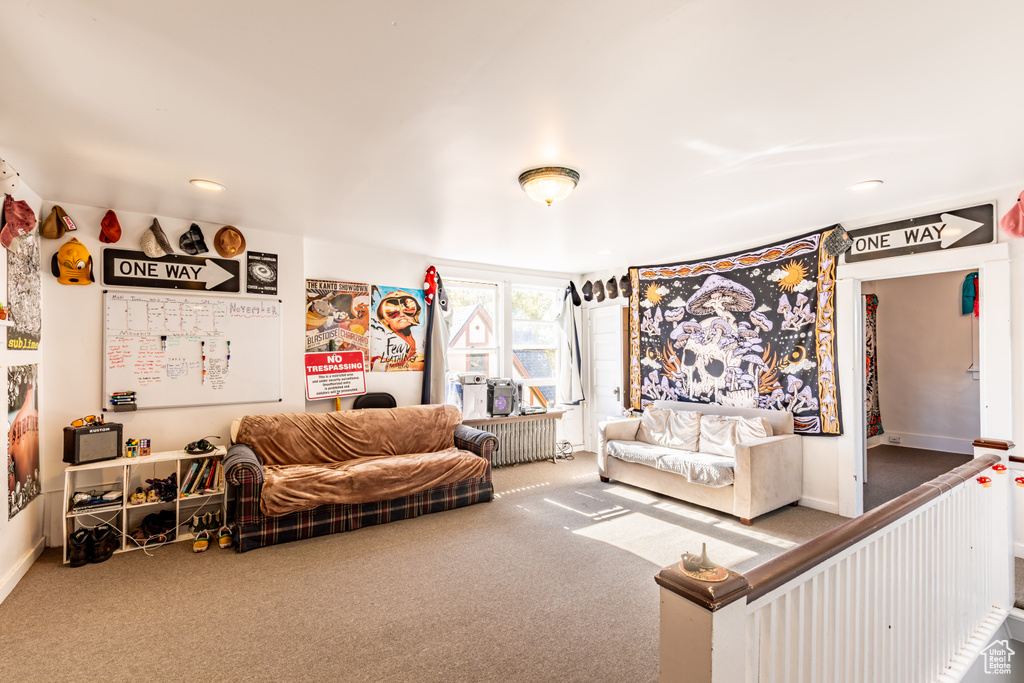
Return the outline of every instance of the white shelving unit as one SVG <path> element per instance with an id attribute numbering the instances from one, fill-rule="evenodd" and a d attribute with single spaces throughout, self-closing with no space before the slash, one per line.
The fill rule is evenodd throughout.
<path id="1" fill-rule="evenodd" d="M 222 459 L 226 452 L 225 447 L 219 447 L 210 453 L 198 455 L 179 451 L 168 451 L 130 458 L 125 457 L 79 465 L 68 466 L 65 471 L 63 523 L 64 543 L 63 563 L 69 563 L 69 535 L 80 527 L 94 527 L 104 523 L 112 525 L 120 536 L 119 553 L 144 547 L 129 536 L 133 527 L 137 527 L 146 514 L 166 509 L 175 510 L 176 531 L 174 541 L 192 540 L 194 534 L 187 531 L 192 515 L 220 510 L 222 521 L 227 520 L 227 483 L 214 492 L 181 496 L 180 483 L 194 461 L 201 461 L 205 458 Z M 76 492 L 102 488 L 98 486 L 78 488 L 79 476 L 86 472 L 96 474 L 108 481 L 116 477 L 120 479 L 121 500 L 107 505 L 102 504 L 80 510 L 72 510 L 72 498 Z M 157 478 L 157 471 L 160 465 L 168 473 L 158 478 L 165 478 L 172 471 L 176 472 L 179 490 L 174 500 L 132 505 L 129 499 L 136 486 L 144 486 L 145 478 Z"/>

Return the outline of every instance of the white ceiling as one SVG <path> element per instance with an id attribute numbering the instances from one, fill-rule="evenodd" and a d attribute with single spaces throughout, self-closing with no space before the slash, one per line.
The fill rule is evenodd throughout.
<path id="1" fill-rule="evenodd" d="M 679 0 L 353 1 L 180 0 L 160 3 L 135 0 L 8 0 L 0 21 L 0 148 L 40 196 L 62 201 L 277 231 L 475 262 L 572 273 L 684 258 L 949 197 L 982 191 L 1024 179 L 1024 1 L 870 0 L 842 3 L 813 0 Z M 532 201 L 518 188 L 517 175 L 531 166 L 569 164 L 583 176 L 575 193 L 550 209 Z M 193 177 L 216 179 L 229 189 L 218 195 L 187 185 Z M 880 177 L 887 184 L 873 193 L 850 193 L 851 182 Z"/>

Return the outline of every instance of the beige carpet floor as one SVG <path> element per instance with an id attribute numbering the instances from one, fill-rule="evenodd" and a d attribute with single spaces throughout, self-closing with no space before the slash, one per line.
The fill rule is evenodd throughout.
<path id="1" fill-rule="evenodd" d="M 706 539 L 712 558 L 742 572 L 843 522 L 841 517 L 805 508 L 783 508 L 744 527 L 736 519 L 597 478 L 593 453 L 578 453 L 572 462 L 540 462 L 495 470 L 496 501 L 405 521 L 238 554 L 216 548 L 194 555 L 188 543 L 168 545 L 147 556 L 140 551 L 115 555 L 109 562 L 72 569 L 61 564 L 59 550 L 47 550 L 0 607 L 0 677 L 4 682 L 74 680 L 361 681 L 652 682 L 657 680 L 659 594 L 653 576 Z"/>

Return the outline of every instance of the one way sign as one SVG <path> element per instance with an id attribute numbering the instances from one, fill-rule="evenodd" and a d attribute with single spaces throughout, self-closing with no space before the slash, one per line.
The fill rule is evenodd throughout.
<path id="1" fill-rule="evenodd" d="M 113 286 L 182 289 L 225 292 L 240 292 L 240 264 L 236 260 L 178 255 L 169 255 L 157 258 L 149 258 L 144 252 L 105 248 L 103 252 L 103 284 Z"/>
<path id="2" fill-rule="evenodd" d="M 994 223 L 995 210 L 993 203 L 848 231 L 853 241 L 852 248 L 844 257 L 847 263 L 990 243 L 995 240 Z"/>

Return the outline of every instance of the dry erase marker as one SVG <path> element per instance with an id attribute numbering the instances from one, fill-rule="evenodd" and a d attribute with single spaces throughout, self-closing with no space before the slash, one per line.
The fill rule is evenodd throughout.
<path id="1" fill-rule="evenodd" d="M 166 351 L 167 345 L 167 336 L 162 334 L 161 339 L 162 350 Z"/>
<path id="2" fill-rule="evenodd" d="M 201 341 L 202 357 L 202 384 L 205 385 L 206 370 L 205 363 L 206 365 L 205 346 L 205 341 Z"/>
<path id="3" fill-rule="evenodd" d="M 225 370 L 229 370 L 230 366 L 231 350 L 230 346 L 231 342 L 227 340 L 227 354 Z"/>

